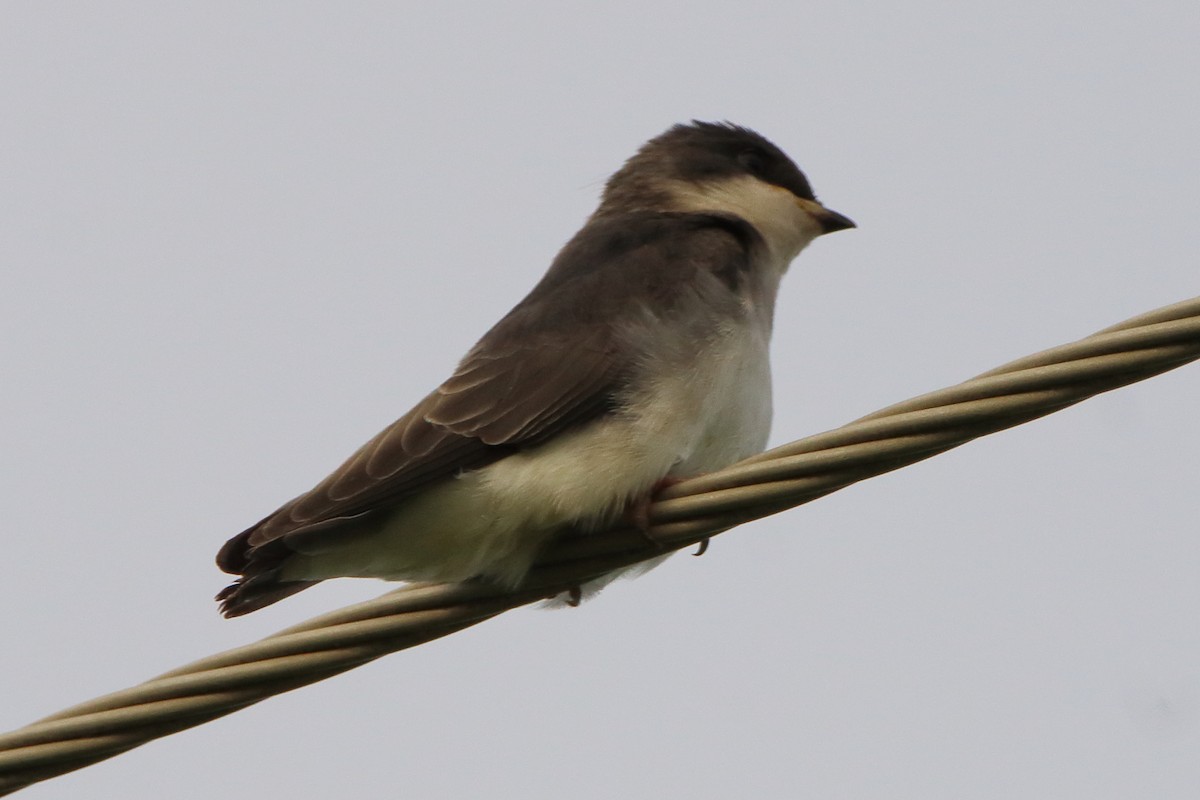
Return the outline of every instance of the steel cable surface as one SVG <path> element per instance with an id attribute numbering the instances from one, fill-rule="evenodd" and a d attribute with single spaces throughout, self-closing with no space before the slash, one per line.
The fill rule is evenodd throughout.
<path id="1" fill-rule="evenodd" d="M 697 543 L 738 524 L 800 505 L 859 481 L 932 456 L 979 437 L 1052 413 L 1100 393 L 1150 377 L 1200 358 L 1200 297 L 1136 317 L 1076 342 L 1022 358 L 957 385 L 896 404 L 837 429 L 783 445 L 718 472 L 684 481 L 663 492 L 649 509 L 650 537 L 628 529 L 564 538 L 546 552 L 520 591 L 506 592 L 481 584 L 408 585 L 375 599 L 323 615 L 252 644 L 211 656 L 133 687 L 79 705 L 0 737 L 0 794 L 103 760 L 152 740 L 236 711 L 269 697 L 341 673 L 392 652 L 433 640 L 486 620 L 505 611 L 558 594 L 603 573 Z"/>

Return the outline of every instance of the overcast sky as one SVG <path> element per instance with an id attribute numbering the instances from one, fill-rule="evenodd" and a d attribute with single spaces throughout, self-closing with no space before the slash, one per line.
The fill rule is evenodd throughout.
<path id="1" fill-rule="evenodd" d="M 314 482 L 446 376 L 464 350 L 530 288 L 594 205 L 603 180 L 644 140 L 685 119 L 729 119 L 764 132 L 804 167 L 822 200 L 861 226 L 815 243 L 791 269 L 777 310 L 774 444 L 801 437 L 1200 292 L 1200 13 L 1194 0 L 1145 2 L 655 3 L 5 3 L 0 8 L 0 475 L 2 731 L 389 588 L 375 581 L 334 581 L 244 619 L 221 620 L 210 597 L 227 582 L 212 560 L 222 542 Z M 1200 535 L 1197 529 L 1200 366 L 1188 367 L 720 536 L 704 558 L 681 557 L 572 611 L 523 610 L 27 790 L 30 800 L 121 797 L 690 798 L 1196 798 L 1200 791 Z"/>

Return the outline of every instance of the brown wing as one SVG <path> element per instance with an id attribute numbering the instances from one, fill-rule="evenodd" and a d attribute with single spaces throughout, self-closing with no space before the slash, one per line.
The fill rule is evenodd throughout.
<path id="1" fill-rule="evenodd" d="M 467 470 L 476 469 L 608 412 L 636 357 L 617 336 L 623 320 L 634 314 L 670 315 L 680 295 L 703 271 L 733 289 L 746 269 L 753 231 L 744 222 L 708 216 L 648 214 L 592 223 L 566 246 L 539 285 L 473 348 L 450 379 L 363 447 L 318 485 L 227 542 L 216 558 L 220 568 L 245 577 L 222 593 L 227 613 L 246 613 L 309 584 L 274 584 L 272 573 L 288 552 L 284 539 L 293 534 L 337 535 L 354 529 L 421 488 Z"/>
<path id="2" fill-rule="evenodd" d="M 406 414 L 367 443 L 321 483 L 227 543 L 218 556 L 218 564 L 228 572 L 241 572 L 249 561 L 252 550 L 291 533 L 351 525 L 363 515 L 389 507 L 427 485 L 485 465 L 564 429 L 606 412 L 618 375 L 619 359 L 605 327 L 593 326 L 591 330 L 575 332 L 569 341 L 560 335 L 515 339 L 499 335 L 486 337 L 463 361 L 453 376 Z"/>

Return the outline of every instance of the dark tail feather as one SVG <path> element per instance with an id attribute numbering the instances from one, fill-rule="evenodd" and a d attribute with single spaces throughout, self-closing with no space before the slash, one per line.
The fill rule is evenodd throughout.
<path id="1" fill-rule="evenodd" d="M 291 543 L 303 544 L 309 537 L 321 537 L 335 530 L 341 538 L 372 530 L 370 525 L 377 515 L 372 511 L 357 515 L 325 520 L 289 529 L 285 532 L 255 543 L 250 540 L 257 534 L 263 539 L 260 529 L 275 516 L 268 517 L 227 541 L 218 554 L 216 565 L 225 572 L 240 576 L 235 582 L 221 591 L 215 599 L 221 603 L 221 613 L 226 617 L 241 616 L 277 602 L 314 585 L 320 581 L 287 581 L 279 579 L 279 574 L 288 558 L 294 554 Z"/>
<path id="2" fill-rule="evenodd" d="M 278 581 L 273 571 L 242 578 L 217 593 L 215 599 L 221 603 L 220 611 L 224 617 L 230 618 L 247 614 L 272 604 L 319 583 L 321 581 Z"/>

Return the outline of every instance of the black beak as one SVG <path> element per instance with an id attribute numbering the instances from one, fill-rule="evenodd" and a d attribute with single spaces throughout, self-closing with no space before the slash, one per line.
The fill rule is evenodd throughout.
<path id="1" fill-rule="evenodd" d="M 822 207 L 821 212 L 815 215 L 822 229 L 823 234 L 826 234 L 842 230 L 855 228 L 856 224 L 849 218 L 839 213 L 826 208 Z"/>

